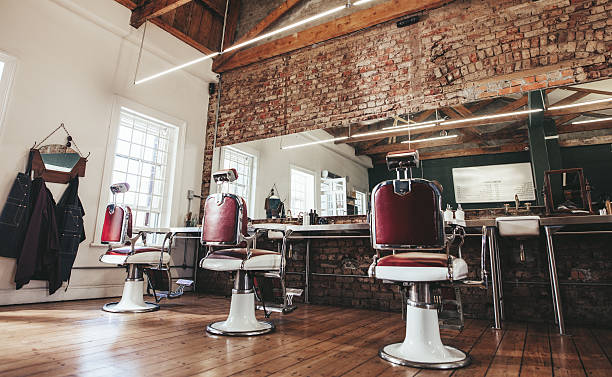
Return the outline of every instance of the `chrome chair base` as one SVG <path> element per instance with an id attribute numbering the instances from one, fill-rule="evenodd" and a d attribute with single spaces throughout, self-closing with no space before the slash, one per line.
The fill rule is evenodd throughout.
<path id="1" fill-rule="evenodd" d="M 398 348 L 403 343 L 396 343 L 381 347 L 379 351 L 379 357 L 394 364 L 416 368 L 433 369 L 453 369 L 465 367 L 472 363 L 471 357 L 462 351 L 452 347 L 444 346 L 449 353 L 464 355 L 462 359 L 450 361 L 429 362 L 425 362 L 413 360 L 409 360 L 392 354 L 390 348 Z"/>
<path id="2" fill-rule="evenodd" d="M 136 313 L 151 312 L 159 310 L 160 306 L 154 303 L 146 302 L 144 307 L 132 308 L 129 309 L 125 308 L 117 308 L 119 302 L 113 302 L 107 304 L 103 306 L 102 310 L 107 312 L 116 313 Z"/>
<path id="3" fill-rule="evenodd" d="M 254 336 L 266 334 L 271 332 L 275 330 L 275 326 L 273 322 L 263 321 L 259 321 L 258 324 L 263 328 L 243 331 L 232 331 L 223 329 L 225 326 L 226 321 L 221 321 L 219 322 L 211 323 L 206 327 L 206 331 L 210 333 L 215 335 L 230 336 Z"/>

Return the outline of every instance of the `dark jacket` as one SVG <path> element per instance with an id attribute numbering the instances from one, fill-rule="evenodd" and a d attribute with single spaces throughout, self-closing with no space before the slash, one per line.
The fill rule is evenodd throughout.
<path id="1" fill-rule="evenodd" d="M 57 204 L 56 214 L 57 224 L 59 232 L 60 252 L 59 257 L 61 281 L 69 281 L 71 270 L 75 260 L 79 245 L 86 238 L 84 229 L 83 218 L 85 214 L 84 210 L 78 195 L 79 177 L 74 177 L 71 181 Z"/>
<path id="2" fill-rule="evenodd" d="M 60 249 L 55 211 L 56 205 L 51 193 L 46 186 L 44 180 L 40 177 L 34 179 L 32 183 L 30 220 L 26 231 L 26 235 L 20 255 L 18 259 L 15 277 L 16 289 L 20 288 L 31 280 L 47 280 L 49 284 L 49 294 L 53 294 L 62 284 L 60 273 L 59 255 Z"/>
<path id="3" fill-rule="evenodd" d="M 28 223 L 30 210 L 31 183 L 30 174 L 30 162 L 28 162 L 28 167 L 24 173 L 18 173 L 9 193 L 7 200 L 0 214 L 0 257 L 18 258 L 21 251 Z"/>

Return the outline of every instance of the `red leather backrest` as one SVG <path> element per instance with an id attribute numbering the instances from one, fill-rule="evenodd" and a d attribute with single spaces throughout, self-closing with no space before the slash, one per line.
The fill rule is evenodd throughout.
<path id="1" fill-rule="evenodd" d="M 133 218 L 131 208 L 128 206 L 124 207 L 126 208 L 128 217 L 127 220 L 128 221 L 126 229 L 127 237 L 131 238 L 133 235 L 133 227 L 132 229 L 133 222 Z"/>
<path id="2" fill-rule="evenodd" d="M 238 216 L 242 217 L 241 218 L 242 235 L 247 235 L 247 217 L 246 204 L 243 198 L 230 194 L 217 194 L 213 194 L 208 196 L 205 203 L 202 236 L 202 243 L 219 242 L 230 245 L 238 245 L 239 241 L 237 237 Z M 243 204 L 241 209 L 239 203 Z"/>
<path id="3" fill-rule="evenodd" d="M 113 205 L 108 205 L 106 208 L 101 238 L 101 242 L 106 243 L 116 243 L 124 241 L 122 238 L 123 224 L 125 214 L 124 209 L 119 206 Z"/>
<path id="4" fill-rule="evenodd" d="M 382 182 L 374 189 L 372 195 L 373 227 L 371 224 L 374 247 L 382 248 L 382 245 L 391 245 L 393 249 L 402 249 L 402 246 L 419 246 L 440 247 L 444 246 L 444 234 L 440 195 L 439 191 L 433 187 L 433 183 L 425 180 L 411 180 L 409 191 L 400 195 L 394 191 L 393 181 Z"/>

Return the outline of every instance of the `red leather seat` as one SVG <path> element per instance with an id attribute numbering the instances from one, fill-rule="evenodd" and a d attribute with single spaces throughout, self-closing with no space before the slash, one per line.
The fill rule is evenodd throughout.
<path id="1" fill-rule="evenodd" d="M 406 253 L 391 255 L 381 258 L 378 263 L 378 266 L 414 267 L 442 267 L 446 268 L 448 265 L 448 259 L 445 254 L 431 253 L 423 253 L 414 252 L 410 253 Z"/>

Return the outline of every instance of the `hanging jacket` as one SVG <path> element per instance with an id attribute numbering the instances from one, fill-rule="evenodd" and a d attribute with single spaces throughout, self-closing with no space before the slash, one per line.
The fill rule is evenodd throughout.
<path id="1" fill-rule="evenodd" d="M 11 258 L 18 258 L 21 251 L 28 223 L 30 210 L 31 182 L 30 174 L 32 153 L 31 151 L 25 173 L 18 173 L 9 193 L 7 200 L 0 214 L 0 256 Z"/>
<path id="2" fill-rule="evenodd" d="M 56 206 L 55 202 L 43 179 L 39 177 L 34 179 L 32 183 L 30 220 L 27 227 L 25 240 L 17 264 L 15 277 L 16 289 L 20 288 L 31 280 L 47 280 L 49 284 L 49 294 L 53 294 L 62 284 L 59 259 L 60 248 L 55 210 Z"/>
<path id="3" fill-rule="evenodd" d="M 75 260 L 79 245 L 86 238 L 84 229 L 83 218 L 85 214 L 83 207 L 78 195 L 79 178 L 76 176 L 68 182 L 70 183 L 57 204 L 56 213 L 57 225 L 59 233 L 60 251 L 59 255 L 60 275 L 62 281 L 69 281 L 71 270 Z"/>

